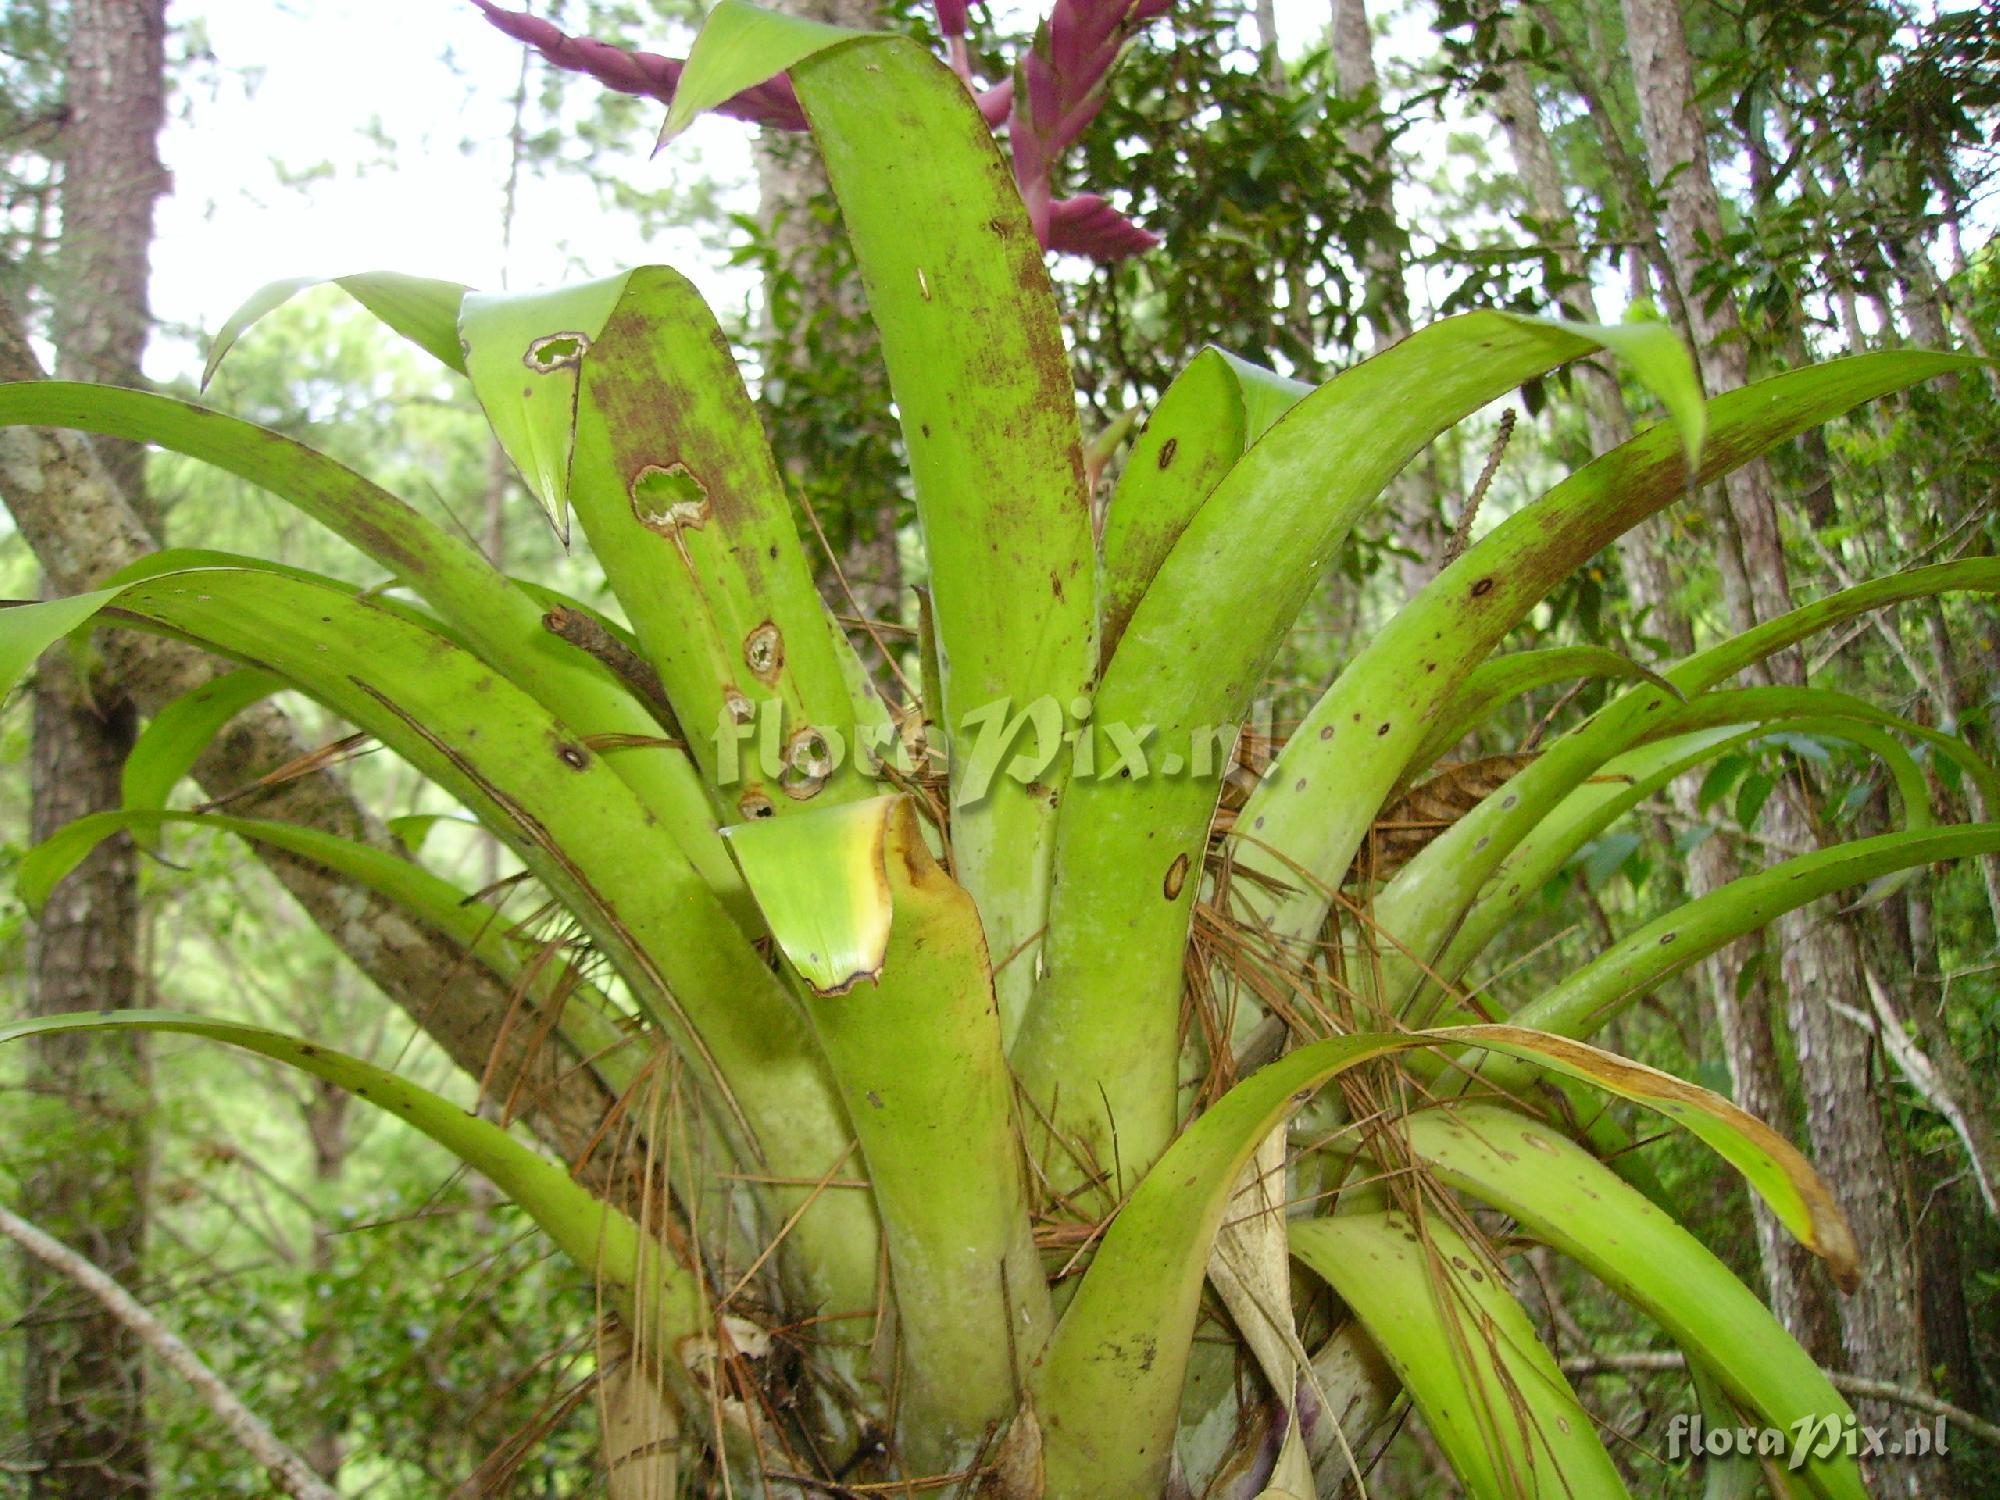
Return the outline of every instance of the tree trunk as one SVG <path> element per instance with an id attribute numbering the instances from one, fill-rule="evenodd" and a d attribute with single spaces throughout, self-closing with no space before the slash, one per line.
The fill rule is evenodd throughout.
<path id="1" fill-rule="evenodd" d="M 304 1121 L 312 1149 L 313 1201 L 322 1208 L 335 1198 L 351 1148 L 349 1118 L 355 1097 L 337 1085 L 318 1078 L 310 1080 Z M 317 1302 L 308 1315 L 307 1337 L 301 1354 L 308 1394 L 327 1389 L 337 1371 L 344 1340 L 340 1321 L 332 1305 Z M 316 1410 L 301 1452 L 313 1472 L 330 1484 L 336 1481 L 344 1454 L 344 1424 L 337 1413 L 324 1407 Z M 333 1275 L 337 1228 L 332 1220 L 316 1216 L 311 1231 L 309 1262 L 313 1277 L 323 1283 Z"/>
<path id="2" fill-rule="evenodd" d="M 156 143 L 164 118 L 164 0 L 79 0 L 71 7 L 60 246 L 53 332 L 64 377 L 136 385 L 150 322 L 147 281 L 154 199 L 166 188 Z M 45 1137 L 53 1148 L 27 1177 L 23 1196 L 30 1215 L 128 1286 L 142 1281 L 150 1162 L 150 1101 L 143 1045 L 131 1037 L 49 1037 L 31 1043 L 35 1080 L 66 1115 Z M 96 1301 L 31 1261 L 25 1277 L 32 1316 L 23 1351 L 34 1494 L 58 1500 L 145 1496 L 151 1492 L 144 1417 L 145 1369 L 134 1333 Z M 31 938 L 31 1014 L 134 1008 L 146 1004 L 135 847 L 123 837 L 102 845 L 59 887 Z M 121 768 L 133 742 L 136 715 L 116 687 L 78 662 L 64 645 L 43 658 L 33 688 L 30 834 L 39 841 L 81 816 L 121 805 Z M 101 456 L 129 498 L 143 506 L 143 450 L 107 443 Z"/>
<path id="3" fill-rule="evenodd" d="M 1558 243 L 1558 261 L 1566 281 L 1559 300 L 1564 316 L 1588 323 L 1599 320 L 1588 265 L 1540 116 L 1529 68 L 1518 56 L 1509 56 L 1500 66 L 1501 87 L 1495 104 L 1535 219 Z M 1760 979 L 1738 994 L 1738 976 L 1752 969 L 1759 945 L 1750 939 L 1731 945 L 1702 964 L 1698 972 L 1717 1019 L 1737 1103 L 1785 1134 L 1793 1119 L 1770 1026 L 1770 996 Z M 1804 1346 L 1820 1354 L 1831 1353 L 1831 1311 L 1812 1271 L 1811 1258 L 1754 1194 L 1751 1199 L 1761 1265 L 1773 1310 Z M 1619 538 L 1619 556 L 1633 606 L 1676 657 L 1692 652 L 1693 628 L 1676 602 L 1677 582 L 1664 548 L 1664 517 L 1655 517 Z M 1629 439 L 1632 430 L 1614 374 L 1602 362 L 1581 365 L 1578 376 L 1593 449 L 1603 453 Z M 1741 874 L 1736 857 L 1719 838 L 1709 838 L 1692 850 L 1687 869 L 1690 893 L 1698 898 Z M 1673 784 L 1672 795 L 1677 812 L 1692 823 L 1702 816 L 1696 801 L 1701 778 L 1692 775 Z"/>
<path id="4" fill-rule="evenodd" d="M 1894 1162 L 1873 1087 L 1869 1037 L 1839 1014 L 1867 1009 L 1855 932 L 1828 902 L 1779 919 L 1776 936 L 1813 1158 L 1849 1215 L 1862 1255 L 1860 1287 L 1840 1308 L 1842 1346 L 1852 1370 L 1918 1388 L 1927 1386 L 1913 1261 Z M 1721 243 L 1722 225 L 1681 17 L 1672 0 L 1622 0 L 1652 179 L 1664 203 L 1667 255 L 1687 307 L 1704 382 L 1712 393 L 1744 385 L 1749 369 L 1747 342 L 1713 247 Z M 1740 551 L 1722 545 L 1724 594 L 1732 625 L 1739 631 L 1791 608 L 1785 556 L 1768 467 L 1760 462 L 1738 469 L 1725 483 L 1729 521 Z M 1801 774 L 1787 777 L 1764 812 L 1765 827 L 1780 849 L 1812 849 L 1820 843 L 1814 791 Z M 1910 1465 L 1884 1465 L 1872 1477 L 1880 1495 L 1943 1495 L 1946 1476 Z M 1789 652 L 1771 662 L 1770 677 L 1786 684 L 1804 680 L 1799 653 Z"/>
<path id="5" fill-rule="evenodd" d="M 25 1167 L 22 1198 L 24 1213 L 129 1287 L 141 1282 L 149 1160 L 149 1096 L 144 1052 L 135 1036 L 64 1035 L 30 1043 L 40 1126 L 18 1144 L 38 1147 Z M 72 1284 L 32 1260 L 24 1268 L 25 1335 L 23 1381 L 31 1459 L 30 1495 L 48 1500 L 93 1500 L 150 1495 L 144 1423 L 144 1368 L 137 1340 L 122 1323 Z M 56 889 L 30 937 L 30 1015 L 133 1008 L 146 1001 L 138 960 L 139 896 L 129 840 L 105 843 Z M 34 689 L 31 838 L 41 840 L 78 817 L 119 804 L 121 770 L 133 730 L 133 710 L 120 698 L 104 704 L 61 646 L 42 660 Z"/>
<path id="6" fill-rule="evenodd" d="M 1367 109 L 1342 131 L 1342 143 L 1359 161 L 1374 164 L 1377 172 L 1367 191 L 1376 228 L 1359 252 L 1364 288 L 1364 310 L 1378 352 L 1411 334 L 1412 319 L 1405 279 L 1405 235 L 1394 204 L 1395 154 L 1378 101 L 1381 83 L 1374 63 L 1372 30 L 1365 0 L 1333 0 L 1331 50 L 1337 88 L 1343 100 L 1369 101 Z M 1396 563 L 1403 597 L 1412 597 L 1437 574 L 1449 536 L 1431 491 L 1417 465 L 1413 465 L 1391 482 L 1386 497 L 1392 536 L 1401 551 Z"/>

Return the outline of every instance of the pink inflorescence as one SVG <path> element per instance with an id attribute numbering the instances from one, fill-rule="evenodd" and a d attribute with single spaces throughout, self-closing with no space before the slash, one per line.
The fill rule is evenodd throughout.
<path id="1" fill-rule="evenodd" d="M 1123 46 L 1142 25 L 1165 12 L 1171 0 L 1059 0 L 1011 77 L 989 89 L 973 91 L 983 119 L 996 131 L 1006 122 L 1014 173 L 1042 247 L 1110 263 L 1152 249 L 1159 240 L 1093 192 L 1054 201 L 1051 190 L 1053 166 L 1075 142 L 1103 104 L 1105 81 Z M 533 49 L 556 67 L 583 73 L 613 90 L 670 103 L 685 65 L 682 60 L 570 35 L 538 16 L 501 9 L 490 0 L 473 0 L 493 26 Z M 716 107 L 718 113 L 778 129 L 803 131 L 808 124 L 789 78 L 780 75 L 737 94 Z M 934 0 L 940 27 L 958 61 L 969 20 L 969 0 Z"/>

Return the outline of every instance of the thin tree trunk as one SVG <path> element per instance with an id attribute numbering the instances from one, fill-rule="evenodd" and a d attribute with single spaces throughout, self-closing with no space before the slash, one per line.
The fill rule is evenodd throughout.
<path id="1" fill-rule="evenodd" d="M 34 1039 L 29 1067 L 46 1116 L 19 1144 L 28 1151 L 21 1199 L 24 1211 L 127 1285 L 142 1279 L 150 1153 L 147 1125 L 150 1107 L 145 1054 L 136 1037 L 73 1034 Z M 144 1373 L 137 1342 L 128 1328 L 76 1287 L 31 1260 L 25 1267 L 23 1383 L 33 1476 L 29 1493 L 52 1500 L 93 1500 L 150 1495 L 144 1416 Z M 134 1008 L 147 998 L 138 965 L 138 894 L 132 849 L 107 842 L 57 888 L 30 936 L 30 1015 Z M 121 698 L 106 703 L 60 647 L 40 663 L 34 694 L 31 839 L 42 840 L 78 817 L 119 805 L 121 767 L 132 737 L 133 711 Z"/>
<path id="2" fill-rule="evenodd" d="M 150 322 L 147 283 L 154 199 L 166 188 L 156 143 L 164 118 L 164 0 L 79 0 L 70 8 L 60 246 L 53 332 L 61 375 L 123 385 L 137 385 Z M 40 1037 L 30 1044 L 35 1083 L 67 1116 L 42 1137 L 51 1148 L 26 1176 L 23 1197 L 29 1215 L 88 1252 L 109 1275 L 128 1284 L 142 1280 L 150 1171 L 150 1101 L 145 1052 L 137 1035 Z M 134 1331 L 100 1303 L 31 1259 L 23 1279 L 31 1308 L 23 1357 L 33 1495 L 58 1500 L 150 1495 L 144 1369 Z M 29 1011 L 37 1015 L 134 1008 L 146 1003 L 135 848 L 123 837 L 106 842 L 57 889 L 31 937 Z M 30 835 L 39 841 L 79 817 L 121 805 L 121 768 L 133 742 L 136 718 L 120 691 L 63 647 L 51 651 L 38 667 L 33 692 Z M 127 497 L 144 507 L 143 452 L 128 444 L 105 444 L 102 458 Z"/>
<path id="3" fill-rule="evenodd" d="M 1738 992 L 1739 975 L 1755 971 L 1756 941 L 1735 942 L 1700 965 L 1699 974 L 1717 1019 L 1738 1104 L 1787 1135 L 1793 1122 L 1770 1022 L 1770 996 L 1760 979 Z M 1599 319 L 1587 262 L 1540 116 L 1529 68 L 1517 55 L 1502 62 L 1497 109 L 1536 220 L 1559 243 L 1558 258 L 1566 282 L 1559 301 L 1565 316 L 1590 323 Z M 1812 1257 L 1753 1194 L 1751 1201 L 1760 1260 L 1769 1297 L 1777 1316 L 1806 1347 L 1822 1354 L 1831 1352 L 1832 1313 L 1812 1270 Z M 1689 655 L 1695 643 L 1691 624 L 1676 602 L 1677 584 L 1664 548 L 1664 519 L 1656 516 L 1619 539 L 1619 556 L 1633 604 L 1676 656 Z M 1593 450 L 1608 451 L 1632 435 L 1615 376 L 1602 363 L 1581 366 L 1579 378 Z M 1720 838 L 1711 837 L 1690 852 L 1687 871 L 1690 893 L 1698 898 L 1741 874 L 1735 855 Z M 1691 823 L 1700 819 L 1698 776 L 1677 780 L 1670 791 L 1677 811 Z"/>
<path id="4" fill-rule="evenodd" d="M 1813 1158 L 1849 1214 L 1862 1255 L 1860 1288 L 1840 1305 L 1842 1345 L 1854 1372 L 1921 1388 L 1927 1381 L 1912 1255 L 1895 1165 L 1875 1092 L 1869 1037 L 1838 1014 L 1868 1008 L 1860 982 L 1860 949 L 1851 926 L 1825 902 L 1779 920 L 1776 936 Z M 1741 386 L 1748 377 L 1748 350 L 1731 295 L 1713 258 L 1723 228 L 1681 18 L 1672 0 L 1622 0 L 1651 173 L 1665 206 L 1667 254 L 1687 306 L 1704 381 L 1712 393 Z M 1784 612 L 1791 604 L 1785 555 L 1767 466 L 1760 462 L 1740 468 L 1725 482 L 1729 516 L 1741 551 L 1732 563 L 1724 546 L 1724 601 L 1738 631 Z M 1793 774 L 1766 805 L 1765 824 L 1780 848 L 1816 848 L 1820 842 L 1814 790 L 1802 774 Z M 1881 1495 L 1943 1495 L 1944 1477 L 1904 1466 L 1884 1466 L 1872 1477 Z M 1804 680 L 1800 656 L 1790 651 L 1770 664 L 1773 680 L 1792 684 Z"/>
<path id="5" fill-rule="evenodd" d="M 1342 144 L 1359 160 L 1373 165 L 1376 174 L 1366 190 L 1376 226 L 1360 253 L 1365 313 L 1378 352 L 1411 334 L 1412 319 L 1405 279 L 1405 237 L 1392 196 L 1397 160 L 1379 104 L 1380 80 L 1374 61 L 1372 29 L 1365 0 L 1332 0 L 1331 49 L 1337 89 L 1344 100 L 1369 102 L 1368 107 L 1342 131 Z M 1401 552 L 1396 561 L 1403 597 L 1412 597 L 1437 574 L 1449 535 L 1420 467 L 1413 465 L 1392 481 L 1385 496 L 1393 538 Z"/>
<path id="6" fill-rule="evenodd" d="M 312 1149 L 314 1202 L 324 1205 L 333 1199 L 351 1149 L 348 1125 L 354 1097 L 335 1084 L 317 1078 L 310 1080 L 305 1122 Z M 340 1322 L 328 1309 L 320 1309 L 310 1323 L 301 1356 L 307 1392 L 327 1390 L 336 1375 L 344 1343 Z M 305 1460 L 319 1477 L 331 1484 L 337 1479 L 344 1453 L 344 1425 L 336 1412 L 321 1411 L 302 1447 Z M 329 1220 L 315 1218 L 311 1231 L 309 1259 L 312 1275 L 322 1283 L 334 1274 L 335 1227 Z"/>
<path id="7" fill-rule="evenodd" d="M 100 1267 L 36 1226 L 0 1206 L 0 1232 L 38 1260 L 95 1300 L 161 1362 L 188 1383 L 250 1457 L 267 1470 L 280 1490 L 298 1500 L 338 1500 L 337 1493 L 317 1480 L 300 1457 L 281 1442 L 270 1429 L 178 1336 Z"/>

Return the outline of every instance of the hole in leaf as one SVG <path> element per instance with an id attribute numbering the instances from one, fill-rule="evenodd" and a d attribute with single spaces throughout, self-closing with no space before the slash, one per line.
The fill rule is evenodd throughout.
<path id="1" fill-rule="evenodd" d="M 538 338 L 529 345 L 523 360 L 527 367 L 541 374 L 549 374 L 559 369 L 579 367 L 582 356 L 589 346 L 590 338 L 579 332 L 558 332 Z"/>
<path id="2" fill-rule="evenodd" d="M 788 742 L 785 767 L 780 777 L 780 788 L 793 800 L 808 800 L 820 791 L 832 774 L 836 757 L 828 740 L 819 730 L 808 726 L 798 731 Z"/>
<path id="3" fill-rule="evenodd" d="M 635 516 L 641 524 L 665 536 L 682 527 L 700 528 L 709 516 L 707 489 L 685 464 L 677 462 L 667 466 L 648 465 L 636 474 L 630 485 L 630 496 Z"/>
<path id="4" fill-rule="evenodd" d="M 753 673 L 759 680 L 768 684 L 776 680 L 783 663 L 783 643 L 781 634 L 775 623 L 767 620 L 751 631 L 745 638 L 744 651 L 746 661 Z"/>

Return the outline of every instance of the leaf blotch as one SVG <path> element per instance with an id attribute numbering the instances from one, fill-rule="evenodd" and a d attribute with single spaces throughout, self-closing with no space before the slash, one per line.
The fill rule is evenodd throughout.
<path id="1" fill-rule="evenodd" d="M 665 536 L 671 536 L 683 528 L 700 529 L 711 516 L 711 508 L 706 487 L 682 462 L 666 465 L 646 465 L 635 474 L 628 487 L 635 518 L 648 529 Z"/>

